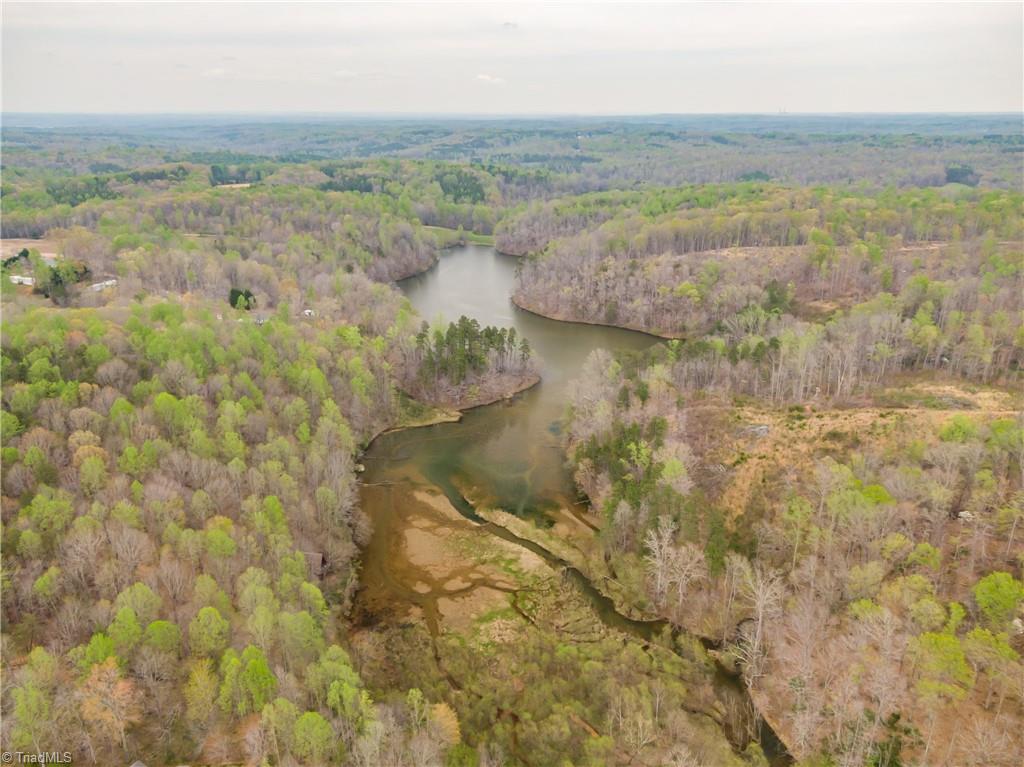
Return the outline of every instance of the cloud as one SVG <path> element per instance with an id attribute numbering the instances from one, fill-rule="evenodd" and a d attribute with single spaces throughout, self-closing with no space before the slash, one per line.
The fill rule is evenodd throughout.
<path id="1" fill-rule="evenodd" d="M 805 3 L 790 15 L 767 3 L 677 3 L 645 5 L 642 14 L 628 4 L 591 3 L 583 14 L 578 5 L 559 3 L 497 5 L 469 0 L 453 3 L 392 5 L 375 3 L 124 3 L 113 13 L 97 13 L 95 4 L 69 3 L 55 13 L 53 4 L 15 1 L 3 4 L 3 110 L 18 112 L 169 112 L 242 111 L 464 112 L 478 109 L 520 114 L 557 113 L 622 114 L 678 112 L 775 112 L 783 103 L 792 111 L 1020 111 L 1023 90 L 1020 64 L 1022 3 L 920 4 Z M 123 61 L 126 78 L 110 78 L 111 61 Z M 486 100 L 467 102 L 466 86 Z M 688 82 L 685 89 L 665 87 L 676 80 Z"/>

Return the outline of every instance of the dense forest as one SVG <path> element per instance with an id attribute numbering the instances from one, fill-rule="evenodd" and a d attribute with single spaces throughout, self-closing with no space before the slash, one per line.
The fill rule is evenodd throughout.
<path id="1" fill-rule="evenodd" d="M 1019 400 L 1003 396 L 988 405 L 970 396 L 960 400 L 930 390 L 926 378 L 887 377 L 855 408 L 846 395 L 786 397 L 787 408 L 776 409 L 767 395 L 731 404 L 740 387 L 711 387 L 678 344 L 660 348 L 651 359 L 617 359 L 595 352 L 577 386 L 569 429 L 569 450 L 578 482 L 602 515 L 602 557 L 622 585 L 622 598 L 711 640 L 724 640 L 724 654 L 743 669 L 745 680 L 798 759 L 829 752 L 841 764 L 891 764 L 914 753 L 921 763 L 1013 765 L 1024 747 L 1015 720 L 1024 673 L 1020 660 L 1020 605 L 1024 602 L 1021 475 L 1024 434 Z M 952 739 L 949 732 L 959 726 L 970 728 L 966 738 Z"/>
<path id="2" fill-rule="evenodd" d="M 929 191 L 873 194 L 788 189 L 750 184 L 733 186 L 591 196 L 535 205 L 504 221 L 497 247 L 532 255 L 524 267 L 516 300 L 524 307 L 563 319 L 615 324 L 674 337 L 705 335 L 756 305 L 780 315 L 845 308 L 876 295 L 923 292 L 938 320 L 953 312 L 958 319 L 998 311 L 1010 322 L 1009 345 L 1020 320 L 1010 318 L 1019 302 L 1020 270 L 1015 244 L 1022 238 L 1020 194 L 995 192 L 944 195 Z M 990 308 L 970 305 L 993 296 L 998 302 Z"/>
<path id="3" fill-rule="evenodd" d="M 3 130 L 6 166 L 23 170 L 48 170 L 75 177 L 88 173 L 124 173 L 179 160 L 232 169 L 220 178 L 241 182 L 253 180 L 239 173 L 240 166 L 265 164 L 268 159 L 301 163 L 342 159 L 409 158 L 488 166 L 506 166 L 528 171 L 535 186 L 575 193 L 645 184 L 717 183 L 750 180 L 775 180 L 795 184 L 934 186 L 966 182 L 976 185 L 1017 188 L 1022 142 L 1018 115 L 777 115 L 672 115 L 617 119 L 581 118 L 477 120 L 335 120 L 268 119 L 258 122 L 226 118 L 138 117 L 116 124 L 85 115 L 9 116 Z"/>
<path id="4" fill-rule="evenodd" d="M 393 188 L 379 193 L 335 190 L 305 169 L 274 166 L 257 188 L 215 188 L 225 171 L 177 165 L 172 170 L 57 183 L 4 194 L 4 236 L 43 235 L 4 268 L 3 411 L 5 746 L 30 751 L 58 741 L 86 761 L 104 764 L 142 746 L 156 761 L 196 757 L 213 763 L 238 758 L 379 764 L 382 755 L 426 765 L 459 750 L 454 712 L 408 685 L 398 698 L 373 702 L 349 656 L 343 620 L 358 584 L 358 547 L 367 541 L 370 524 L 357 505 L 356 454 L 377 432 L 423 418 L 424 405 L 408 399 L 400 389 L 418 386 L 424 399 L 459 408 L 474 405 L 483 389 L 496 399 L 535 382 L 529 346 L 502 329 L 455 324 L 424 357 L 408 302 L 387 282 L 433 265 L 440 246 L 461 238 L 457 231 L 427 229 L 432 203 L 473 220 L 456 169 L 445 175 L 429 166 L 362 169 Z M 431 203 L 425 191 L 415 213 L 409 198 L 413 175 L 440 190 L 450 175 L 456 184 Z M 36 283 L 18 289 L 9 278 L 27 270 Z M 60 255 L 47 261 L 38 250 L 52 247 Z"/>
<path id="5" fill-rule="evenodd" d="M 2 742 L 5 750 L 74 752 L 76 763 L 311 765 L 606 765 L 872 767 L 1019 764 L 1024 747 L 1024 425 L 1020 392 L 1024 342 L 1024 205 L 1019 124 L 999 117 L 707 117 L 638 120 L 216 122 L 153 118 L 107 125 L 69 118 L 3 127 L 2 538 Z M 406 475 L 366 481 L 364 452 L 381 433 L 439 423 L 489 403 L 501 419 L 508 399 L 540 382 L 545 366 L 521 331 L 481 322 L 455 307 L 442 318 L 418 316 L 400 281 L 431 269 L 458 243 L 488 244 L 520 260 L 512 300 L 525 313 L 650 333 L 644 352 L 595 351 L 574 375 L 563 420 L 539 427 L 560 444 L 540 458 L 579 493 L 558 509 L 489 508 L 471 476 L 438 482 L 437 505 L 462 593 L 485 571 L 499 596 L 465 615 L 370 611 L 358 602 L 379 575 L 365 568 L 375 529 L 362 503 L 366 492 L 394 493 L 396 510 L 422 501 Z M 421 517 L 402 540 L 409 550 L 439 523 Z"/>

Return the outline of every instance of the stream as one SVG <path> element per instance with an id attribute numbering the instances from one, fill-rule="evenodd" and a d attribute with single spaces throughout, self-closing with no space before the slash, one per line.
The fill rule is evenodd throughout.
<path id="1" fill-rule="evenodd" d="M 420 615 L 435 636 L 453 599 L 481 587 L 507 592 L 510 588 L 469 566 L 450 565 L 442 576 L 410 556 L 410 535 L 451 525 L 429 498 L 439 493 L 478 531 L 527 550 L 573 581 L 604 625 L 646 641 L 665 630 L 667 622 L 629 619 L 577 569 L 547 549 L 479 516 L 473 505 L 504 510 L 544 528 L 590 524 L 577 510 L 577 491 L 565 462 L 559 427 L 569 399 L 569 387 L 593 349 L 642 350 L 657 342 L 653 336 L 617 328 L 555 321 L 516 308 L 510 300 L 518 259 L 477 244 L 447 249 L 436 266 L 398 284 L 423 319 L 452 321 L 464 314 L 486 325 L 511 327 L 527 338 L 540 363 L 541 383 L 509 400 L 466 411 L 461 421 L 386 433 L 375 439 L 362 459 L 365 466 L 360 493 L 361 506 L 373 522 L 373 536 L 363 552 L 362 585 L 356 600 L 359 613 L 400 620 L 411 615 Z M 715 681 L 720 697 L 750 705 L 742 681 L 720 668 Z M 780 742 L 765 724 L 757 735 L 773 765 L 792 763 Z M 472 488 L 472 504 L 462 489 Z M 734 744 L 743 738 L 732 732 Z"/>

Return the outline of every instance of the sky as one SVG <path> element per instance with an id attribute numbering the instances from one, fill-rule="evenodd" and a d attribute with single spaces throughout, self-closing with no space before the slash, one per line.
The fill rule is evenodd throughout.
<path id="1" fill-rule="evenodd" d="M 645 4 L 407 3 L 23 3 L 7 1 L 2 4 L 2 110 L 6 112 L 135 113 L 589 114 L 840 112 L 1019 112 L 1024 110 L 1024 3 L 881 3 L 750 4 L 734 3 Z"/>

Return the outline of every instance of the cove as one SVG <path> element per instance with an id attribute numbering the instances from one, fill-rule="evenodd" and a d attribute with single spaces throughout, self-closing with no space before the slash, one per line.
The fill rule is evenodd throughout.
<path id="1" fill-rule="evenodd" d="M 406 547 L 410 519 L 420 524 L 438 513 L 423 498 L 423 492 L 442 494 L 456 511 L 486 533 L 532 552 L 576 584 L 603 624 L 645 642 L 669 628 L 664 620 L 645 621 L 628 618 L 575 567 L 541 546 L 477 515 L 475 507 L 498 508 L 543 527 L 579 507 L 576 489 L 564 458 L 559 428 L 569 400 L 569 387 L 594 349 L 641 351 L 660 340 L 642 333 L 607 326 L 580 324 L 549 319 L 516 307 L 511 300 L 518 260 L 481 245 L 467 245 L 447 250 L 430 270 L 398 283 L 401 290 L 424 319 L 450 321 L 464 314 L 486 325 L 512 327 L 528 339 L 540 363 L 541 383 L 509 400 L 469 410 L 460 421 L 385 433 L 375 439 L 362 459 L 365 466 L 360 491 L 360 504 L 373 523 L 373 536 L 363 552 L 361 582 L 356 608 L 363 618 L 404 620 L 410 613 L 421 614 L 432 634 L 437 634 L 443 619 L 438 602 L 476 587 L 508 590 L 499 583 L 468 579 L 471 569 L 452 564 L 450 572 L 463 587 L 456 591 L 410 561 Z M 743 683 L 720 668 L 715 685 L 722 697 L 747 700 Z M 759 739 L 774 764 L 786 764 L 785 750 L 768 727 L 761 725 Z"/>

